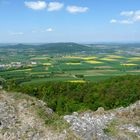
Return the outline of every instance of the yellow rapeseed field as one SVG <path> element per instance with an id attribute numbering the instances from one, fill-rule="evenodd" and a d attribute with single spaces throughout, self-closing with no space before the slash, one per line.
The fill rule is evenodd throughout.
<path id="1" fill-rule="evenodd" d="M 125 58 L 123 56 L 115 55 L 106 55 L 110 58 L 117 59 L 121 58 Z"/>
<path id="2" fill-rule="evenodd" d="M 44 66 L 51 66 L 53 64 L 49 63 L 43 63 Z"/>
<path id="3" fill-rule="evenodd" d="M 82 59 L 84 60 L 90 60 L 98 58 L 94 56 L 90 56 L 92 57 L 86 57 Z"/>
<path id="4" fill-rule="evenodd" d="M 70 62 L 72 63 L 65 63 L 68 65 L 80 65 L 82 63 L 74 63 Z"/>
<path id="5" fill-rule="evenodd" d="M 86 62 L 92 64 L 100 64 L 104 62 L 93 60 L 88 60 L 84 62 Z"/>
<path id="6" fill-rule="evenodd" d="M 120 65 L 127 66 L 135 66 L 139 64 L 127 63 L 126 64 L 122 64 Z"/>
<path id="7" fill-rule="evenodd" d="M 76 83 L 85 83 L 87 81 L 81 80 L 72 80 L 67 82 Z"/>
<path id="8" fill-rule="evenodd" d="M 45 60 L 49 58 L 47 57 L 34 57 L 36 58 L 31 58 L 31 60 Z"/>
<path id="9" fill-rule="evenodd" d="M 25 69 L 21 70 L 13 70 L 17 72 L 22 71 L 31 71 L 33 69 Z"/>

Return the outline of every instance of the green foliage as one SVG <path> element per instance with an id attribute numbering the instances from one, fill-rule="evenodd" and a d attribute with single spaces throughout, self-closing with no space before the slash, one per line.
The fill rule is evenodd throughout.
<path id="1" fill-rule="evenodd" d="M 47 114 L 44 109 L 40 108 L 37 108 L 37 115 L 44 120 L 46 125 L 49 126 L 53 129 L 58 131 L 59 132 L 69 127 L 69 124 L 65 121 L 64 120 L 62 117 L 55 113 L 51 114 Z"/>
<path id="2" fill-rule="evenodd" d="M 56 112 L 61 115 L 71 113 L 75 111 L 88 109 L 95 110 L 99 107 L 103 107 L 106 109 L 110 109 L 122 106 L 126 106 L 134 102 L 139 99 L 140 99 L 140 76 L 119 76 L 121 77 L 117 77 L 106 80 L 101 82 L 95 83 L 80 83 L 58 82 L 49 82 L 33 84 L 23 85 L 19 85 L 13 81 L 9 88 L 13 90 L 16 90 L 36 97 L 46 102 L 47 102 L 48 106 L 54 110 Z"/>
<path id="3" fill-rule="evenodd" d="M 105 134 L 107 134 L 111 132 L 112 131 L 108 128 L 105 128 L 104 131 Z"/>

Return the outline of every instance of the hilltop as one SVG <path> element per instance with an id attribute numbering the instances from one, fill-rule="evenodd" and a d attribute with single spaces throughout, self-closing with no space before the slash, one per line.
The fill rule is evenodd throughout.
<path id="1" fill-rule="evenodd" d="M 94 112 L 93 111 L 79 112 L 80 113 L 75 112 L 71 115 L 67 115 L 63 117 L 55 117 L 53 110 L 47 107 L 47 104 L 42 101 L 24 94 L 18 93 L 8 93 L 4 91 L 0 91 L 0 139 L 5 140 L 46 140 L 72 140 L 70 139 L 76 140 L 80 139 L 89 140 L 102 140 L 100 139 L 109 140 L 138 140 L 140 137 L 140 101 L 137 102 L 123 109 L 123 107 L 107 111 L 102 108 L 98 108 L 98 110 Z M 65 119 L 69 124 L 69 125 L 64 121 Z"/>
<path id="2" fill-rule="evenodd" d="M 4 46 L 4 44 L 0 46 L 2 48 L 17 49 L 24 49 L 35 48 L 38 53 L 41 52 L 44 54 L 45 53 L 75 53 L 84 51 L 88 52 L 93 50 L 93 48 L 85 45 L 71 42 L 67 43 L 53 43 L 37 44 L 13 44 L 9 45 L 11 44 L 5 44 Z"/>

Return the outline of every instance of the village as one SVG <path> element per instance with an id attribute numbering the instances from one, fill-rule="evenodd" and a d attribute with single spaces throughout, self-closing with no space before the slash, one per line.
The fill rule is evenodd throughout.
<path id="1" fill-rule="evenodd" d="M 8 64 L 0 64 L 0 70 L 3 70 L 13 68 L 19 68 L 30 65 L 30 66 L 33 65 L 37 65 L 37 62 L 32 61 L 30 62 L 25 63 L 19 62 L 12 62 Z"/>

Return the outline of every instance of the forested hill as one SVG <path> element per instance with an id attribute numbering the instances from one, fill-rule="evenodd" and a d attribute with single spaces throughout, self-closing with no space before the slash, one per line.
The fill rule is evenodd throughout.
<path id="1" fill-rule="evenodd" d="M 44 44 L 20 44 L 4 45 L 0 46 L 2 48 L 8 48 L 17 49 L 21 48 L 19 49 L 24 49 L 35 48 L 36 50 L 36 51 L 40 52 L 49 53 L 47 52 L 52 53 L 73 53 L 85 51 L 88 52 L 93 50 L 93 48 L 91 47 L 89 47 L 85 45 L 74 43 L 48 43 Z"/>
<path id="2" fill-rule="evenodd" d="M 43 49 L 50 52 L 59 53 L 64 53 L 68 52 L 71 53 L 85 51 L 91 51 L 92 49 L 93 48 L 89 47 L 79 44 L 73 43 L 48 43 L 50 44 L 45 44 L 40 46 L 40 49 Z"/>
<path id="3" fill-rule="evenodd" d="M 61 42 L 57 42 L 59 43 L 48 43 L 40 44 L 42 43 L 34 44 L 36 43 L 32 44 L 23 43 L 17 44 L 0 44 L 0 49 L 7 50 L 7 49 L 11 49 L 20 51 L 25 52 L 36 52 L 36 54 L 70 54 L 75 53 L 95 54 L 108 53 L 110 54 L 115 53 L 121 50 L 123 54 L 124 51 L 124 54 L 129 53 L 134 53 L 132 54 L 139 53 L 140 53 L 140 43 L 133 43 L 125 44 L 121 43 L 116 44 L 116 43 L 94 44 L 82 44 L 70 42 L 65 43 Z"/>

